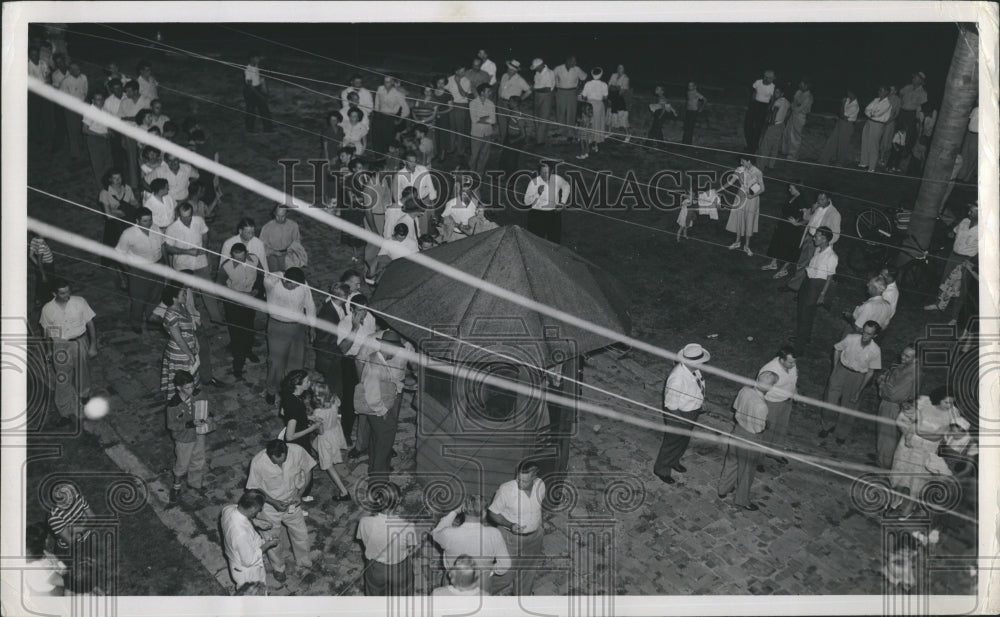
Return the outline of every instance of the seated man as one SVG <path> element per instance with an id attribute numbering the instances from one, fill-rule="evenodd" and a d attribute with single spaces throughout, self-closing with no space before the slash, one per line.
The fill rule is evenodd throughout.
<path id="1" fill-rule="evenodd" d="M 394 226 L 392 238 L 383 248 L 384 254 L 380 254 L 377 259 L 373 275 L 376 284 L 384 271 L 392 261 L 407 255 L 419 252 L 419 248 L 409 241 L 409 226 L 404 223 L 399 223 Z"/>

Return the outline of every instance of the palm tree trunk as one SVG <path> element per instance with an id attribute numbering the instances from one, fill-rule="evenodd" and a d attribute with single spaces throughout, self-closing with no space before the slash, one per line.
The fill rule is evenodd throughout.
<path id="1" fill-rule="evenodd" d="M 921 247 L 928 247 L 934 230 L 935 222 L 954 171 L 956 158 L 966 134 L 970 112 L 978 103 L 978 58 L 979 38 L 975 26 L 967 27 L 962 26 L 960 30 L 947 78 L 942 102 L 926 161 L 923 177 L 911 219 L 909 231 Z"/>

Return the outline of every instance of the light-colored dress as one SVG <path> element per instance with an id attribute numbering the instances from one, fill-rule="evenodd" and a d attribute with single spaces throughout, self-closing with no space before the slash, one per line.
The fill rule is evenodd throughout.
<path id="1" fill-rule="evenodd" d="M 917 401 L 915 406 L 909 406 L 901 411 L 896 420 L 897 426 L 903 433 L 894 455 L 890 476 L 893 487 L 897 489 L 909 489 L 910 496 L 917 497 L 933 475 L 953 475 L 945 460 L 938 455 L 938 447 L 943 439 L 934 436 L 948 433 L 951 425 L 957 425 L 963 429 L 968 429 L 969 423 L 959 415 L 955 407 L 946 412 L 933 405 L 927 396 L 921 396 Z M 911 445 L 906 444 L 908 437 Z M 920 435 L 933 437 L 928 439 Z"/>
<path id="2" fill-rule="evenodd" d="M 764 189 L 763 173 L 753 165 L 747 168 L 738 167 L 735 172 L 738 177 L 738 185 L 741 192 L 738 197 L 730 214 L 726 226 L 726 231 L 742 235 L 749 236 L 758 231 L 759 206 L 760 199 L 759 195 Z"/>
<path id="3" fill-rule="evenodd" d="M 332 407 L 313 409 L 313 415 L 319 419 L 323 427 L 323 434 L 317 434 L 313 444 L 318 456 L 320 469 L 324 470 L 329 469 L 332 465 L 343 462 L 342 450 L 348 447 L 341 425 L 338 412 Z"/>

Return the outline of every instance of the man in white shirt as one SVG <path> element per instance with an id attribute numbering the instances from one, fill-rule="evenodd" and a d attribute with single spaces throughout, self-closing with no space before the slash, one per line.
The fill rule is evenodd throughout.
<path id="1" fill-rule="evenodd" d="M 694 428 L 691 422 L 696 421 L 702 410 L 705 393 L 705 382 L 698 367 L 711 359 L 711 354 L 700 345 L 692 343 L 680 350 L 678 361 L 667 378 L 664 390 L 664 408 L 663 421 L 666 426 L 688 432 Z M 665 483 L 671 485 L 677 481 L 672 478 L 672 472 L 684 473 L 687 469 L 679 462 L 689 445 L 690 435 L 671 432 L 664 432 L 653 470 L 655 475 Z"/>
<path id="2" fill-rule="evenodd" d="M 555 82 L 554 72 L 550 70 L 541 58 L 535 58 L 530 67 L 534 74 L 533 84 L 534 118 L 537 130 L 536 139 L 536 145 L 544 145 L 553 116 L 553 109 Z M 558 130 L 553 130 L 553 135 L 558 134 Z"/>
<path id="3" fill-rule="evenodd" d="M 415 526 L 396 514 L 402 502 L 402 493 L 398 485 L 390 482 L 378 484 L 378 491 L 372 491 L 372 515 L 363 517 L 359 520 L 356 538 L 363 543 L 365 565 L 363 572 L 365 596 L 408 596 L 414 593 L 414 574 L 412 554 L 420 544 Z"/>
<path id="4" fill-rule="evenodd" d="M 156 178 L 149 183 L 151 191 L 142 205 L 152 213 L 152 222 L 155 227 L 155 231 L 163 231 L 174 222 L 176 213 L 176 201 L 170 196 L 168 179 Z"/>
<path id="5" fill-rule="evenodd" d="M 875 371 L 882 369 L 880 348 L 873 340 L 882 330 L 875 321 L 867 321 L 860 334 L 849 334 L 834 346 L 833 361 L 833 368 L 827 385 L 825 402 L 857 410 L 861 393 L 871 380 Z M 838 445 L 844 445 L 854 419 L 852 415 L 833 411 L 823 408 L 821 412 L 821 423 L 822 429 L 819 433 L 819 438 L 824 438 L 832 432 Z M 831 414 L 836 415 L 835 419 L 830 418 Z"/>
<path id="6" fill-rule="evenodd" d="M 170 257 L 172 267 L 179 271 L 189 270 L 193 274 L 207 281 L 212 281 L 208 258 L 205 248 L 205 238 L 209 231 L 203 217 L 193 215 L 193 207 L 188 203 L 183 203 L 177 208 L 178 218 L 164 231 L 165 237 L 164 249 Z M 201 298 L 210 319 L 218 323 L 224 323 L 222 308 L 216 296 L 199 291 L 197 295 Z"/>
<path id="7" fill-rule="evenodd" d="M 820 163 L 826 165 L 831 163 L 838 164 L 843 164 L 851 159 L 851 142 L 855 124 L 859 111 L 859 105 L 856 96 L 852 90 L 848 90 L 847 95 L 842 101 L 838 112 L 838 116 L 835 126 L 828 139 L 819 158 Z"/>
<path id="8" fill-rule="evenodd" d="M 198 171 L 187 163 L 182 162 L 176 157 L 168 153 L 164 153 L 162 164 L 145 178 L 150 185 L 155 178 L 164 178 L 168 183 L 170 196 L 177 205 L 188 199 L 191 181 L 201 177 Z"/>
<path id="9" fill-rule="evenodd" d="M 354 93 L 358 94 L 358 100 L 357 105 L 365 114 L 367 118 L 374 109 L 375 104 L 372 92 L 363 86 L 363 76 L 355 74 L 351 79 L 351 86 L 341 91 L 342 109 L 347 110 L 351 104 L 348 98 L 349 94 Z"/>
<path id="10" fill-rule="evenodd" d="M 892 306 L 883 296 L 886 286 L 884 279 L 880 277 L 875 277 L 868 282 L 867 286 L 868 300 L 856 307 L 853 312 L 845 311 L 843 316 L 850 322 L 847 333 L 860 333 L 867 322 L 875 321 L 883 331 L 888 327 L 892 314 Z"/>
<path id="11" fill-rule="evenodd" d="M 544 554 L 543 504 L 546 492 L 545 483 L 538 477 L 539 469 L 537 462 L 526 460 L 519 464 L 515 478 L 500 485 L 487 512 L 488 518 L 501 532 L 507 545 L 507 549 L 512 561 L 511 574 L 495 578 L 493 584 L 495 589 L 512 585 L 515 596 L 531 595 L 537 572 L 543 566 L 536 560 Z"/>
<path id="12" fill-rule="evenodd" d="M 244 83 L 243 92 L 247 113 L 245 117 L 245 127 L 248 133 L 255 133 L 255 119 L 260 117 L 263 131 L 268 132 L 274 131 L 267 99 L 267 88 L 265 80 L 261 75 L 259 66 L 263 56 L 256 52 L 250 54 L 249 62 L 244 71 Z"/>
<path id="13" fill-rule="evenodd" d="M 244 492 L 238 503 L 224 506 L 220 515 L 220 526 L 223 532 L 224 548 L 229 567 L 229 571 L 238 591 L 246 583 L 260 583 L 266 585 L 266 571 L 264 565 L 264 552 L 277 546 L 279 541 L 276 536 L 265 540 L 257 530 L 254 520 L 261 512 L 266 500 L 260 491 L 253 489 Z"/>
<path id="14" fill-rule="evenodd" d="M 69 282 L 57 280 L 50 285 L 54 298 L 42 307 L 40 321 L 44 336 L 47 340 L 46 355 L 54 370 L 54 403 L 61 417 L 60 424 L 67 424 L 78 417 L 80 403 L 90 398 L 90 374 L 89 359 L 97 356 L 98 346 L 96 330 L 92 320 L 96 315 L 84 298 L 72 295 Z"/>
<path id="15" fill-rule="evenodd" d="M 520 74 L 521 64 L 517 59 L 506 61 L 506 71 L 499 80 L 498 97 L 498 127 L 500 143 L 503 143 L 507 135 L 508 113 L 515 107 L 511 101 L 511 97 L 518 97 L 514 100 L 519 102 L 527 97 L 531 92 L 531 87 Z"/>
<path id="16" fill-rule="evenodd" d="M 784 95 L 783 90 L 779 87 L 775 87 L 773 101 L 769 108 L 767 126 L 760 143 L 760 151 L 761 168 L 767 169 L 775 167 L 784 132 L 786 119 L 790 108 L 790 104 Z"/>
<path id="17" fill-rule="evenodd" d="M 227 299 L 224 303 L 224 314 L 230 337 L 230 348 L 233 358 L 232 373 L 237 380 L 243 380 L 243 370 L 247 359 L 257 363 L 259 359 L 252 351 L 255 331 L 254 326 L 255 311 L 251 307 Z M 245 294 L 248 298 L 252 296 L 257 277 L 261 271 L 259 258 L 254 253 L 248 253 L 246 245 L 241 242 L 236 242 L 231 247 L 228 256 L 222 260 L 220 269 L 228 288 L 235 292 Z"/>
<path id="18" fill-rule="evenodd" d="M 897 307 L 899 299 L 899 290 L 896 281 L 896 275 L 895 271 L 889 268 L 883 268 L 880 272 L 879 277 L 887 284 L 882 296 L 889 304 L 891 309 L 890 318 L 894 317 Z"/>
<path id="19" fill-rule="evenodd" d="M 543 160 L 540 163 L 537 175 L 529 182 L 525 193 L 524 204 L 532 209 L 528 212 L 527 229 L 536 235 L 557 244 L 561 242 L 562 224 L 562 210 L 568 203 L 572 192 L 569 183 L 550 169 L 549 163 Z"/>
<path id="20" fill-rule="evenodd" d="M 457 191 L 455 197 L 447 202 L 441 216 L 443 226 L 441 237 L 441 242 L 449 242 L 466 238 L 469 234 L 465 227 L 476 214 L 479 203 L 472 189 L 472 178 L 463 177 L 462 182 Z"/>
<path id="21" fill-rule="evenodd" d="M 300 506 L 303 491 L 307 486 L 316 461 L 299 445 L 274 439 L 251 460 L 246 489 L 257 489 L 264 497 L 264 503 L 259 516 L 270 525 L 279 541 L 266 553 L 271 564 L 272 575 L 280 582 L 285 581 L 285 543 L 281 537 L 281 526 L 285 526 L 297 565 L 304 569 L 312 568 L 313 563 L 309 555 L 311 543 L 303 512 Z"/>
<path id="22" fill-rule="evenodd" d="M 116 251 L 125 255 L 132 267 L 129 275 L 128 292 L 131 303 L 130 310 L 130 319 L 133 331 L 139 334 L 146 334 L 146 322 L 152 310 L 159 304 L 162 291 L 162 282 L 158 276 L 138 267 L 145 264 L 159 263 L 162 259 L 164 238 L 158 229 L 153 229 L 153 214 L 148 208 L 142 207 L 136 215 L 136 223 L 123 232 L 116 247 Z"/>
<path id="23" fill-rule="evenodd" d="M 452 142 L 459 157 L 468 155 L 470 148 L 470 141 L 468 137 L 471 127 L 471 120 L 467 109 L 470 101 L 475 95 L 470 82 L 466 75 L 467 69 L 462 66 L 458 66 L 447 80 L 446 88 L 452 96 L 454 108 L 449 115 L 453 124 Z"/>
<path id="24" fill-rule="evenodd" d="M 554 136 L 562 136 L 568 139 L 572 139 L 575 133 L 577 110 L 577 99 L 581 83 L 587 80 L 587 73 L 576 64 L 576 57 L 568 56 L 564 64 L 557 66 L 553 71 L 555 94 L 555 118 L 556 124 L 552 130 Z"/>
<path id="25" fill-rule="evenodd" d="M 451 573 L 455 568 L 454 563 L 463 555 L 469 558 L 472 566 L 478 573 L 482 588 L 487 594 L 491 593 L 493 575 L 502 576 L 510 569 L 511 563 L 509 552 L 504 537 L 497 528 L 483 525 L 480 521 L 487 515 L 480 495 L 467 495 L 461 507 L 454 510 L 442 518 L 432 532 L 432 538 L 442 549 L 442 555 L 446 573 Z M 457 518 L 462 520 L 456 524 Z"/>
<path id="26" fill-rule="evenodd" d="M 106 112 L 116 117 L 121 117 L 121 109 L 124 96 L 124 84 L 119 80 L 113 79 L 107 82 L 108 95 L 106 98 L 102 109 Z M 112 159 L 116 168 L 126 170 L 128 165 L 127 154 L 125 148 L 122 142 L 122 135 L 108 128 Z"/>
<path id="27" fill-rule="evenodd" d="M 892 104 L 888 97 L 888 88 L 884 86 L 879 86 L 876 98 L 871 101 L 865 109 L 865 115 L 868 119 L 863 127 L 860 159 L 858 167 L 862 169 L 866 168 L 870 172 L 874 172 L 879 160 L 879 151 L 883 132 L 890 118 L 892 111 Z"/>
<path id="28" fill-rule="evenodd" d="M 238 223 L 236 235 L 229 238 L 223 243 L 220 252 L 222 256 L 226 256 L 230 255 L 232 247 L 237 243 L 244 244 L 248 253 L 256 256 L 261 268 L 267 272 L 266 248 L 264 244 L 256 234 L 257 232 L 255 221 L 252 218 L 244 217 Z"/>
<path id="29" fill-rule="evenodd" d="M 768 112 L 775 88 L 775 75 L 773 70 L 766 70 L 762 78 L 755 81 L 751 87 L 750 99 L 745 117 L 744 130 L 748 152 L 752 153 L 757 151 L 762 133 L 766 124 Z"/>
<path id="30" fill-rule="evenodd" d="M 155 100 L 159 98 L 158 91 L 158 82 L 153 75 L 151 64 L 147 61 L 143 60 L 138 63 L 136 69 L 138 76 L 136 80 L 139 88 L 139 96 L 149 101 Z"/>
<path id="31" fill-rule="evenodd" d="M 477 97 L 470 102 L 469 107 L 470 120 L 471 150 L 469 167 L 481 176 L 484 176 L 490 154 L 494 131 L 497 120 L 495 104 L 489 99 L 491 87 L 484 83 L 477 88 Z"/>
<path id="32" fill-rule="evenodd" d="M 489 85 L 494 86 L 497 82 L 496 76 L 497 68 L 496 64 L 490 59 L 486 50 L 484 49 L 480 49 L 477 54 L 477 58 L 481 60 L 480 70 L 484 71 L 490 76 Z"/>
<path id="33" fill-rule="evenodd" d="M 391 76 L 385 76 L 384 84 L 377 89 L 374 101 L 374 112 L 371 116 L 371 133 L 372 147 L 376 152 L 383 153 L 387 152 L 389 144 L 395 141 L 395 136 L 403 127 L 403 121 L 410 116 L 410 109 L 404 93 L 400 87 L 399 80 Z"/>
<path id="34" fill-rule="evenodd" d="M 794 403 L 791 397 L 797 393 L 797 360 L 794 347 L 785 344 L 779 350 L 776 356 L 762 367 L 758 372 L 758 378 L 765 372 L 772 372 L 778 377 L 773 387 L 765 394 L 764 399 L 768 409 L 765 432 L 763 434 L 763 443 L 773 448 L 780 449 L 785 447 L 790 416 Z M 774 459 L 782 465 L 788 465 L 788 458 L 774 452 L 767 452 L 767 457 Z"/>
<path id="35" fill-rule="evenodd" d="M 954 237 L 953 247 L 945 265 L 941 281 L 943 286 L 956 268 L 963 268 L 963 285 L 969 280 L 965 270 L 965 264 L 978 255 L 978 203 L 969 203 L 968 215 L 960 221 L 958 225 L 949 233 L 949 237 Z M 937 302 L 924 306 L 925 310 L 942 310 L 949 304 L 951 296 L 946 297 L 944 287 Z"/>
<path id="36" fill-rule="evenodd" d="M 89 91 L 89 86 L 87 76 L 81 72 L 79 62 L 69 62 L 68 71 L 58 88 L 80 101 L 84 101 Z M 66 120 L 66 126 L 69 139 L 70 153 L 73 158 L 83 157 L 82 115 L 68 109 L 63 109 Z"/>
<path id="37" fill-rule="evenodd" d="M 841 215 L 827 195 L 821 192 L 817 196 L 816 204 L 804 230 L 800 242 L 800 252 L 796 267 L 796 273 L 789 279 L 788 287 L 797 291 L 804 278 L 804 269 L 809 263 L 816 249 L 816 245 L 813 241 L 817 228 L 826 227 L 832 231 L 831 245 L 835 244 L 840 237 L 841 223 Z"/>
<path id="38" fill-rule="evenodd" d="M 438 196 L 432 175 L 427 167 L 417 163 L 418 153 L 413 151 L 407 151 L 404 155 L 404 167 L 394 174 L 391 181 L 393 198 L 398 202 L 402 202 L 404 190 L 408 187 L 415 187 L 416 195 L 420 201 L 426 204 L 434 203 Z"/>
<path id="39" fill-rule="evenodd" d="M 837 268 L 839 259 L 830 245 L 834 233 L 827 227 L 820 227 L 811 238 L 816 250 L 803 270 L 801 285 L 798 290 L 795 339 L 797 355 L 800 359 L 811 340 L 813 324 L 818 305 L 821 301 Z"/>
<path id="40" fill-rule="evenodd" d="M 268 352 L 268 367 L 265 400 L 270 406 L 274 403 L 281 381 L 289 371 L 304 368 L 306 343 L 312 343 L 316 321 L 316 311 L 310 288 L 306 284 L 305 276 L 300 268 L 292 267 L 279 275 L 272 272 L 267 273 L 264 279 L 269 315 L 267 330 Z"/>

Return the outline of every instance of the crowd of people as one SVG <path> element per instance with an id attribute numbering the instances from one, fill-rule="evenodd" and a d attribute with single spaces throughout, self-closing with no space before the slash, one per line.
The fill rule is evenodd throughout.
<path id="1" fill-rule="evenodd" d="M 425 543 L 416 527 L 398 515 L 402 490 L 390 480 L 400 405 L 415 379 L 401 351 L 414 349 L 366 306 L 391 261 L 441 244 L 460 241 L 496 228 L 468 177 L 441 187 L 428 170 L 457 156 L 461 166 L 482 176 L 498 143 L 500 167 L 509 174 L 520 169 L 519 150 L 560 140 L 579 141 L 579 160 L 599 152 L 610 134 L 630 142 L 631 82 L 622 65 L 605 82 L 602 68 L 583 71 L 572 56 L 552 70 L 540 57 L 530 62 L 531 84 L 517 59 L 508 59 L 502 74 L 484 49 L 469 64 L 432 80 L 413 98 L 389 75 L 373 93 L 357 75 L 327 116 L 319 148 L 328 165 L 318 205 L 385 238 L 383 247 L 343 234 L 356 264 L 325 289 L 318 308 L 306 274 L 311 260 L 298 225 L 279 204 L 262 227 L 245 215 L 216 252 L 210 239 L 225 192 L 218 178 L 160 150 L 31 94 L 29 137 L 55 150 L 67 134 L 71 157 L 89 156 L 105 220 L 102 241 L 121 255 L 122 263 L 106 260 L 130 301 L 129 326 L 147 341 L 151 327 L 165 333 L 160 385 L 174 450 L 170 503 L 205 500 L 206 435 L 215 428 L 202 388 L 226 389 L 245 379 L 247 363 L 257 363 L 258 310 L 148 273 L 142 266 L 160 263 L 267 303 L 265 399 L 285 428 L 251 459 L 243 497 L 221 509 L 224 549 L 237 593 L 267 593 L 269 572 L 279 584 L 286 580 L 288 544 L 298 568 L 311 567 L 307 512 L 316 462 L 339 490 L 333 502 L 356 500 L 370 512 L 358 520 L 357 536 L 364 545 L 366 594 L 377 595 L 413 593 L 413 552 Z M 899 294 L 893 270 L 886 269 L 867 282 L 868 299 L 844 315 L 844 334 L 834 348 L 825 401 L 857 411 L 863 389 L 874 379 L 882 402 L 878 414 L 898 427 L 880 424 L 874 462 L 898 476 L 916 465 L 948 474 L 936 446 L 968 428 L 946 391 L 917 395 L 913 346 L 903 348 L 900 363 L 883 372 L 880 342 L 896 311 Z M 816 311 L 825 302 L 839 259 L 834 247 L 842 231 L 842 216 L 825 192 L 810 200 L 800 182 L 792 181 L 763 266 L 797 294 L 795 335 L 733 401 L 733 438 L 779 449 L 771 457 L 787 465 L 783 454 L 798 376 L 796 362 L 808 353 Z M 443 554 L 444 577 L 434 595 L 531 593 L 541 547 L 545 483 L 529 460 L 498 490 L 489 506 L 476 494 L 426 532 Z M 802 80 L 790 103 L 770 70 L 754 83 L 745 123 L 747 152 L 718 188 L 689 193 L 679 213 L 677 238 L 685 237 L 699 215 L 718 221 L 722 194 L 733 190 L 743 196 L 724 226 L 736 239 L 728 248 L 754 256 L 749 241 L 756 234 L 765 174 L 780 152 L 796 161 L 813 100 L 808 80 Z M 196 116 L 171 121 L 160 95 L 150 62 L 138 61 L 132 80 L 110 62 L 101 81 L 91 85 L 78 64 L 44 40 L 29 50 L 29 74 L 136 126 L 219 161 Z M 55 403 L 63 424 L 72 424 L 91 393 L 88 362 L 99 350 L 93 308 L 59 274 L 46 239 L 34 235 L 28 246 L 36 273 L 35 298 L 57 376 Z M 933 119 L 920 72 L 904 89 L 883 88 L 866 108 L 860 167 L 896 170 L 913 156 Z M 706 383 L 697 367 L 711 358 L 701 344 L 684 346 L 664 388 L 664 423 L 687 430 L 703 411 Z M 561 213 L 573 197 L 570 183 L 542 162 L 518 199 L 529 209 L 527 229 L 556 244 L 562 239 Z M 926 308 L 962 311 L 962 276 L 975 275 L 977 208 L 954 229 L 956 239 L 939 302 Z M 751 483 L 762 467 L 762 450 L 732 444 L 725 454 L 717 494 L 752 512 Z M 273 131 L 263 56 L 253 52 L 242 74 L 247 132 Z M 675 484 L 690 437 L 666 432 L 653 471 L 665 484 Z M 851 92 L 820 160 L 842 160 L 859 107 Z M 692 82 L 687 88 L 682 142 L 690 144 L 706 99 Z M 231 374 L 214 365 L 208 338 L 218 326 L 228 329 Z M 348 487 L 336 466 L 368 458 L 368 481 L 362 495 Z M 822 419 L 821 438 L 832 434 L 841 447 L 849 437 L 852 416 L 841 413 Z M 649 137 L 661 140 L 664 118 L 678 115 L 659 87 Z M 85 527 L 85 507 L 49 519 L 51 530 Z M 442 209 L 427 208 L 441 193 L 452 195 Z M 922 488 L 902 479 L 896 485 L 915 495 Z M 37 538 L 30 537 L 29 554 L 42 558 Z M 307 346 L 315 349 L 315 364 L 307 368 Z M 318 320 L 337 325 L 335 332 L 316 327 Z"/>

